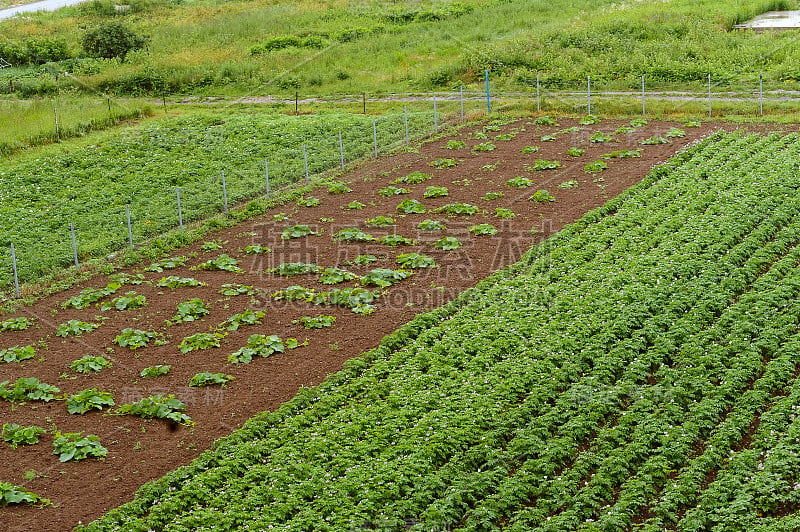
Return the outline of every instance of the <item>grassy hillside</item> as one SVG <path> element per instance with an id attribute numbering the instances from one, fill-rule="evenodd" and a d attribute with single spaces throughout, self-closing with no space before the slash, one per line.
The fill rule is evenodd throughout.
<path id="1" fill-rule="evenodd" d="M 522 262 L 495 275 L 449 305 L 419 317 L 317 389 L 307 390 L 275 413 L 263 414 L 190 465 L 140 489 L 138 498 L 85 529 L 179 531 L 220 529 L 321 530 L 495 530 L 532 531 L 667 530 L 797 530 L 800 523 L 798 432 L 800 341 L 797 331 L 800 288 L 800 199 L 795 169 L 799 136 L 717 134 L 655 169 L 644 182 L 531 251 Z"/>
<path id="2" fill-rule="evenodd" d="M 309 1 L 141 0 L 124 13 L 116 10 L 111 0 L 94 0 L 83 5 L 48 14 L 0 23 L 0 56 L 17 54 L 19 65 L 62 59 L 57 65 L 21 67 L 0 71 L 0 90 L 9 90 L 8 79 L 13 79 L 16 93 L 26 95 L 65 89 L 129 94 L 196 93 L 219 94 L 286 93 L 322 94 L 447 89 L 478 83 L 486 67 L 492 71 L 498 87 L 512 89 L 529 88 L 539 74 L 546 87 L 578 86 L 591 74 L 597 83 L 619 88 L 636 87 L 642 74 L 653 84 L 702 82 L 710 72 L 716 84 L 751 82 L 763 71 L 768 87 L 796 87 L 800 49 L 793 32 L 771 34 L 731 31 L 733 25 L 768 9 L 797 7 L 796 0 L 758 0 L 707 2 L 676 0 L 638 2 L 543 0 L 466 0 L 462 2 L 421 1 L 412 4 L 379 2 Z M 149 36 L 148 49 L 129 54 L 126 60 L 86 58 L 79 45 L 85 31 L 111 20 L 124 22 L 138 34 Z"/>

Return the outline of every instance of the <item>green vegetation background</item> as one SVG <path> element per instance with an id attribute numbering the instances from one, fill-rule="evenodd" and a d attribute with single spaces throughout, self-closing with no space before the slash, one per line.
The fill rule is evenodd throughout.
<path id="1" fill-rule="evenodd" d="M 18 66 L 0 71 L 0 89 L 25 96 L 65 91 L 134 94 L 194 93 L 199 94 L 264 94 L 301 92 L 305 94 L 376 93 L 455 88 L 480 82 L 485 68 L 491 71 L 497 88 L 530 89 L 538 74 L 544 87 L 581 87 L 589 74 L 598 86 L 637 88 L 643 74 L 651 85 L 704 83 L 710 73 L 716 85 L 751 86 L 763 72 L 767 86 L 795 88 L 800 75 L 798 38 L 794 32 L 764 33 L 732 30 L 733 26 L 767 10 L 797 8 L 796 0 L 618 2 L 611 0 L 576 1 L 566 0 L 466 0 L 459 2 L 296 1 L 132 0 L 127 11 L 116 10 L 113 0 L 95 0 L 51 14 L 42 14 L 0 22 L 0 57 L 19 57 Z M 83 57 L 79 42 L 88 29 L 112 20 L 121 21 L 150 40 L 148 47 L 121 60 Z"/>

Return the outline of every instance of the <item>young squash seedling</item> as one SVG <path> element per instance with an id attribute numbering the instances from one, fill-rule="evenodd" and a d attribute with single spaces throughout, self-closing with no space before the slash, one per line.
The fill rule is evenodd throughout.
<path id="1" fill-rule="evenodd" d="M 53 446 L 55 454 L 59 455 L 59 462 L 78 461 L 91 457 L 103 458 L 107 455 L 108 451 L 100 442 L 100 437 L 90 434 L 83 437 L 83 432 L 67 433 L 56 432 L 54 436 Z"/>
<path id="2" fill-rule="evenodd" d="M 69 366 L 70 369 L 78 373 L 86 374 L 98 372 L 105 368 L 110 367 L 114 364 L 102 356 L 98 356 L 87 354 L 80 358 L 71 362 Z"/>
<path id="3" fill-rule="evenodd" d="M 39 435 L 46 433 L 45 429 L 37 426 L 23 426 L 13 423 L 4 423 L 2 426 L 2 435 L 3 441 L 7 442 L 13 450 L 22 445 L 33 445 L 39 442 Z"/>

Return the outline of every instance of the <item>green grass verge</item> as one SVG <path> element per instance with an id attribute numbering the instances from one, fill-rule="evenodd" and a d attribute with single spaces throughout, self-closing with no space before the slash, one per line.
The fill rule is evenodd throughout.
<path id="1" fill-rule="evenodd" d="M 0 91 L 14 77 L 19 94 L 49 94 L 62 89 L 137 94 L 188 93 L 216 95 L 294 93 L 317 95 L 400 92 L 409 90 L 452 89 L 462 84 L 478 88 L 485 69 L 491 70 L 495 88 L 516 89 L 533 87 L 538 76 L 543 87 L 579 89 L 590 75 L 599 87 L 636 90 L 643 74 L 652 86 L 701 89 L 710 73 L 716 86 L 752 88 L 763 72 L 766 89 L 797 89 L 800 72 L 796 65 L 800 47 L 792 32 L 758 33 L 732 30 L 732 26 L 766 10 L 797 8 L 797 0 L 727 0 L 705 4 L 690 0 L 667 0 L 655 3 L 599 1 L 467 0 L 460 2 L 421 1 L 409 7 L 381 2 L 269 2 L 265 0 L 197 1 L 182 3 L 158 0 L 134 4 L 125 14 L 116 11 L 111 0 L 99 0 L 53 13 L 3 22 L 0 46 L 30 46 L 41 59 L 54 48 L 76 58 L 38 68 L 22 67 L 0 71 Z M 79 45 L 84 29 L 112 20 L 122 21 L 151 40 L 147 50 L 132 53 L 126 61 L 84 58 Z M 56 40 L 62 48 L 46 45 Z M 63 70 L 71 76 L 57 76 Z"/>

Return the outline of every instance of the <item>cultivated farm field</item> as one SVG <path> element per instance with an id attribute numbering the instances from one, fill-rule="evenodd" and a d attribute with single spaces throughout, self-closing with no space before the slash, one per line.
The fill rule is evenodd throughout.
<path id="1" fill-rule="evenodd" d="M 5 362 L 0 367 L 3 418 L 10 443 L 0 449 L 3 463 L 13 464 L 1 480 L 54 503 L 41 509 L 19 504 L 0 510 L 12 530 L 63 529 L 95 519 L 109 509 L 130 499 L 138 486 L 184 464 L 257 413 L 278 408 L 303 386 L 316 385 L 420 312 L 446 305 L 434 313 L 416 318 L 434 333 L 443 316 L 468 303 L 483 306 L 483 289 L 458 296 L 495 270 L 514 264 L 526 249 L 638 182 L 652 166 L 719 126 L 675 123 L 539 117 L 527 120 L 499 120 L 473 127 L 364 166 L 244 224 L 207 235 L 207 239 L 142 266 L 92 280 L 3 318 L 0 348 Z M 95 455 L 52 453 L 59 438 L 76 438 Z M 351 362 L 349 371 L 370 366 L 377 353 L 388 356 L 387 346 L 409 334 L 405 328 L 379 350 Z M 340 374 L 321 388 L 307 391 L 275 415 L 284 416 L 312 394 L 323 393 L 344 378 Z M 458 351 L 453 372 L 472 358 Z M 498 275 L 511 277 L 526 267 L 520 264 Z M 526 298 L 529 290 L 516 287 L 508 294 Z M 249 437 L 247 430 L 229 441 Z M 432 465 L 452 454 L 446 450 Z M 161 529 L 164 523 L 141 526 Z M 455 344 L 445 344 L 441 356 Z"/>
<path id="2" fill-rule="evenodd" d="M 651 171 L 644 180 L 526 253 L 519 261 L 431 313 L 422 314 L 317 388 L 306 390 L 276 412 L 262 414 L 192 464 L 142 488 L 137 499 L 89 526 L 87 530 L 211 530 L 216 528 L 270 530 L 665 530 L 797 530 L 800 525 L 798 403 L 798 233 L 797 134 L 754 134 L 716 132 Z"/>

